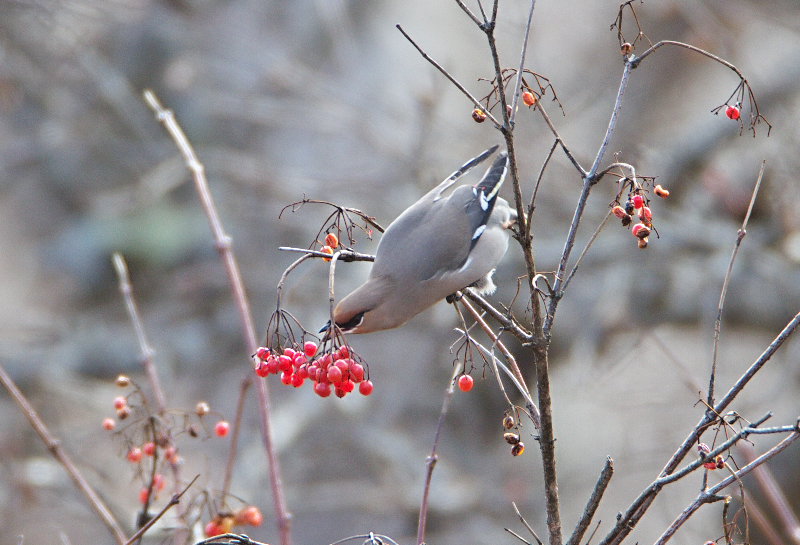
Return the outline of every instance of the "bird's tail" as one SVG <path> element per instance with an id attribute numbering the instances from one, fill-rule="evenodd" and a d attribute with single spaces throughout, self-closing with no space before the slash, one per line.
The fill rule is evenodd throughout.
<path id="1" fill-rule="evenodd" d="M 495 145 L 465 163 L 455 171 L 430 192 L 429 195 L 434 194 L 434 201 L 438 200 L 444 192 L 460 178 L 467 173 L 473 168 L 485 160 L 496 151 L 499 146 Z"/>
<path id="2" fill-rule="evenodd" d="M 480 182 L 475 186 L 476 190 L 483 193 L 485 200 L 491 203 L 495 199 L 508 171 L 508 156 L 506 152 L 501 152 L 486 172 Z"/>

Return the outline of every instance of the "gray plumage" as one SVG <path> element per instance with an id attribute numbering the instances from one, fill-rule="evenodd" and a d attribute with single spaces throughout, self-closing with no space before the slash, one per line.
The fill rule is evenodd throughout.
<path id="1" fill-rule="evenodd" d="M 387 229 L 380 241 L 368 281 L 339 302 L 334 311 L 334 320 L 345 332 L 362 333 L 397 327 L 442 299 L 468 286 L 473 286 L 485 293 L 492 293 L 495 287 L 491 279 L 494 269 L 507 250 L 509 233 L 508 228 L 517 216 L 507 202 L 496 195 L 507 173 L 508 161 L 506 153 L 501 153 L 476 186 L 460 185 L 447 195 L 444 194 L 459 178 L 494 152 L 496 145 L 468 162 L 402 213 Z"/>

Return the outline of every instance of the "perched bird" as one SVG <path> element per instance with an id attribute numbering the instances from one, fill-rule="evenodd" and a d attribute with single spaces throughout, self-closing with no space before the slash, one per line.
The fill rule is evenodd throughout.
<path id="1" fill-rule="evenodd" d="M 516 221 L 516 213 L 498 193 L 507 172 L 508 158 L 505 152 L 500 154 L 476 186 L 460 185 L 447 196 L 443 195 L 457 180 L 496 151 L 495 145 L 469 161 L 406 210 L 387 228 L 380 241 L 368 280 L 340 301 L 334 310 L 333 320 L 343 332 L 365 333 L 398 327 L 437 302 L 467 287 L 473 287 L 481 293 L 490 294 L 496 289 L 491 277 L 496 266 L 507 250 L 509 233 L 507 229 Z"/>

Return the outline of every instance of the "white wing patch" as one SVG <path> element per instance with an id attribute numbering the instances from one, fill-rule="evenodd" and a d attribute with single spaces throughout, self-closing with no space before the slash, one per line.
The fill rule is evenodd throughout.
<path id="1" fill-rule="evenodd" d="M 481 208 L 481 209 L 485 211 L 488 209 L 489 205 L 489 200 L 486 196 L 482 189 L 479 196 L 479 200 Z"/>
<path id="2" fill-rule="evenodd" d="M 486 228 L 486 224 L 483 224 L 478 227 L 474 232 L 472 238 L 473 241 L 476 240 L 482 235 Z"/>

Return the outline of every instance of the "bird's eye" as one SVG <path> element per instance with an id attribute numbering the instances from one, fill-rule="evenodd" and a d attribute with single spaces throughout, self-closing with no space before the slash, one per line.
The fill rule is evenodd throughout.
<path id="1" fill-rule="evenodd" d="M 365 312 L 360 312 L 352 318 L 346 322 L 342 323 L 337 323 L 337 326 L 341 328 L 344 331 L 349 331 L 359 326 L 363 321 Z"/>

